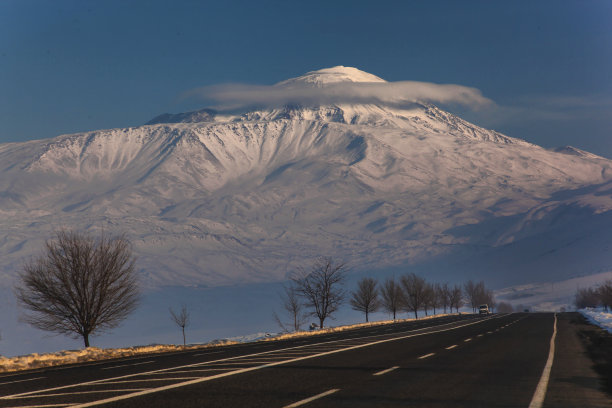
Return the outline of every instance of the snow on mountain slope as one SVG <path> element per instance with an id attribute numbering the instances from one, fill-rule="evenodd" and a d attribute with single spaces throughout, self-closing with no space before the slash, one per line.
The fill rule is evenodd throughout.
<path id="1" fill-rule="evenodd" d="M 299 77 L 286 80 L 278 83 L 277 86 L 289 87 L 297 85 L 304 85 L 304 84 L 315 87 L 324 87 L 331 84 L 346 82 L 384 83 L 386 81 L 381 78 L 353 67 L 335 66 L 336 67 L 327 68 L 309 72 Z"/>
<path id="2" fill-rule="evenodd" d="M 516 251 L 524 242 L 534 252 L 533 241 L 555 243 L 578 257 L 577 249 L 610 245 L 607 229 L 612 207 L 612 162 L 594 155 L 553 151 L 479 127 L 434 106 L 417 102 L 404 108 L 373 104 L 336 104 L 321 106 L 293 106 L 255 110 L 229 117 L 208 114 L 162 115 L 144 126 L 88 132 L 39 141 L 0 145 L 0 280 L 0 285 L 10 285 L 21 261 L 37 251 L 58 227 L 127 232 L 134 243 L 146 285 L 218 285 L 279 280 L 317 255 L 326 254 L 349 260 L 357 270 L 399 268 L 444 258 L 447 265 L 477 253 L 484 259 L 501 251 L 505 256 L 504 273 L 512 272 Z M 281 87 L 305 82 L 317 88 L 340 82 L 385 82 L 381 79 L 353 68 L 335 67 L 279 83 Z M 532 264 L 541 261 L 565 276 L 574 273 L 546 256 L 547 247 L 542 254 L 533 253 Z M 594 253 L 600 258 L 590 266 L 596 269 L 612 261 L 609 255 Z M 516 270 L 515 282 L 535 278 Z M 590 245 L 590 237 L 597 237 L 599 245 Z"/>

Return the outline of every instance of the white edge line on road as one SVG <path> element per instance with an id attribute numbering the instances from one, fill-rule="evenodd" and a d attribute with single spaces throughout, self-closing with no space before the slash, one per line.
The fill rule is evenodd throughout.
<path id="1" fill-rule="evenodd" d="M 233 370 L 236 368 L 208 368 L 204 369 L 199 369 L 183 370 L 171 371 L 164 374 L 171 374 L 192 373 L 203 372 L 218 371 Z M 142 374 L 145 375 L 159 375 L 159 373 L 152 373 L 150 374 Z M 105 383 L 100 383 L 103 384 L 107 384 L 110 382 L 103 382 Z M 118 381 L 119 384 L 122 381 Z"/>
<path id="2" fill-rule="evenodd" d="M 134 366 L 152 363 L 156 362 L 154 361 L 148 361 L 144 362 L 130 364 L 127 364 L 115 366 L 101 368 L 102 370 L 106 370 L 124 367 L 130 366 Z"/>
<path id="3" fill-rule="evenodd" d="M 203 377 L 192 376 L 187 377 L 177 377 L 155 378 L 147 378 L 140 380 L 132 380 L 112 381 L 94 384 L 91 385 L 101 385 L 116 384 L 139 383 L 144 383 L 158 381 L 163 381 L 186 380 L 190 380 L 197 379 Z M 25 396 L 26 399 L 31 396 Z"/>
<path id="4" fill-rule="evenodd" d="M 34 378 L 21 380 L 17 380 L 8 382 L 0 383 L 0 386 L 3 385 L 17 383 L 23 382 L 32 381 L 45 378 L 47 377 L 38 377 Z"/>
<path id="5" fill-rule="evenodd" d="M 41 398 L 48 397 L 53 397 L 71 395 L 80 395 L 100 393 L 112 393 L 129 392 L 133 392 L 146 390 L 146 388 L 138 388 L 134 389 L 127 389 L 105 390 L 96 390 L 86 391 L 67 393 L 48 394 L 44 394 L 33 396 L 24 396 L 11 398 L 15 400 L 20 399 Z M 76 404 L 71 404 L 74 405 Z"/>
<path id="6" fill-rule="evenodd" d="M 434 353 L 428 353 L 430 354 L 423 355 L 417 358 L 420 360 L 420 359 L 424 359 L 432 356 L 436 354 Z"/>
<path id="7" fill-rule="evenodd" d="M 338 389 L 332 389 L 327 391 L 308 398 L 283 407 L 284 408 L 293 408 L 304 405 L 317 399 L 327 396 L 336 392 L 340 390 Z"/>
<path id="8" fill-rule="evenodd" d="M 452 345 L 450 346 L 445 348 L 446 350 L 450 350 L 455 348 L 459 346 L 457 345 Z"/>
<path id="9" fill-rule="evenodd" d="M 383 375 L 385 374 L 395 370 L 399 368 L 399 366 L 395 366 L 375 373 L 372 375 L 377 376 Z"/>
<path id="10" fill-rule="evenodd" d="M 82 408 L 97 405 L 121 399 L 125 399 L 147 394 L 185 386 L 227 376 L 270 367 L 350 350 L 388 342 L 453 330 L 481 323 L 505 316 L 495 316 L 487 319 L 481 319 L 471 322 L 448 328 L 421 333 L 414 333 L 423 329 L 410 330 L 403 333 L 413 333 L 403 336 L 380 340 L 368 343 L 306 356 L 258 366 L 236 370 L 208 377 L 203 377 L 199 379 L 171 385 L 149 390 L 148 392 L 142 392 L 124 395 L 119 398 L 115 398 L 78 405 L 73 407 Z M 144 375 L 148 375 L 156 373 L 164 373 L 168 371 L 185 368 L 198 367 L 214 363 L 265 354 L 277 353 L 286 350 L 302 349 L 309 346 L 309 345 L 291 347 L 227 358 L 156 370 L 147 372 L 137 373 L 80 383 L 66 385 L 47 389 L 36 390 L 18 394 L 2 396 L 0 400 L 9 399 L 16 396 L 29 395 L 69 388 L 90 385 Z M 430 328 L 445 326 L 457 322 L 451 322 L 435 326 L 429 326 Z M 371 337 L 379 337 L 377 336 L 366 336 L 361 339 Z M 326 343 L 340 342 L 337 340 Z"/>
<path id="11" fill-rule="evenodd" d="M 465 342 L 469 342 L 473 339 L 472 338 L 468 338 L 463 341 Z"/>
<path id="12" fill-rule="evenodd" d="M 554 316 L 553 333 L 550 342 L 550 346 L 548 358 L 535 392 L 530 403 L 529 408 L 541 408 L 544 402 L 550 376 L 551 369 L 553 364 L 555 349 L 555 340 L 557 332 L 557 316 L 556 312 Z"/>
<path id="13" fill-rule="evenodd" d="M 35 405 L 22 406 L 14 407 L 6 407 L 9 408 L 42 408 L 61 407 L 65 408 L 67 407 L 71 407 L 75 405 L 76 404 L 67 404 L 63 403 L 65 404 L 55 404 Z"/>

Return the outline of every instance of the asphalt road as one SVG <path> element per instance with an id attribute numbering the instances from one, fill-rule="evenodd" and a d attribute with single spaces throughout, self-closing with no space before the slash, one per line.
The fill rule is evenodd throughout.
<path id="1" fill-rule="evenodd" d="M 55 369 L 40 370 L 0 377 L 0 407 L 79 407 L 94 406 L 117 407 L 390 407 L 528 407 L 537 400 L 536 389 L 544 390 L 541 406 L 558 406 L 560 400 L 568 407 L 612 406 L 608 397 L 598 391 L 596 375 L 589 368 L 589 362 L 578 342 L 573 341 L 572 327 L 562 314 L 558 319 L 552 314 L 516 314 L 481 317 L 467 315 L 381 326 L 286 341 L 257 343 L 212 349 L 133 358 Z M 541 380 L 549 359 L 553 329 L 555 333 L 553 370 L 548 370 L 551 383 Z M 570 381 L 577 376 L 581 381 Z"/>

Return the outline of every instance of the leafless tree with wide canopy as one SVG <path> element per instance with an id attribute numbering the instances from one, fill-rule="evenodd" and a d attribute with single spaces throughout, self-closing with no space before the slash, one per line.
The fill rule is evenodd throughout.
<path id="1" fill-rule="evenodd" d="M 135 268 L 135 262 L 130 243 L 124 235 L 112 236 L 103 232 L 97 237 L 81 232 L 62 230 L 57 232 L 55 238 L 47 241 L 43 253 L 25 264 L 15 289 L 15 294 L 19 303 L 29 311 L 21 319 L 39 329 L 75 337 L 82 337 L 85 347 L 89 347 L 89 336 L 114 328 L 136 308 L 139 298 L 139 293 Z"/>

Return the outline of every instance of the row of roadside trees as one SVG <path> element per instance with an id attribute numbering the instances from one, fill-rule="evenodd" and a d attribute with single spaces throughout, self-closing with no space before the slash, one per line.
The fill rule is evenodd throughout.
<path id="1" fill-rule="evenodd" d="M 589 307 L 595 308 L 596 307 L 603 307 L 607 312 L 612 306 L 612 280 L 608 280 L 597 287 L 581 288 L 577 290 L 575 297 L 575 304 L 578 309 Z"/>
<path id="2" fill-rule="evenodd" d="M 73 231 L 58 231 L 54 239 L 47 241 L 43 254 L 25 263 L 18 284 L 14 287 L 17 300 L 27 311 L 22 317 L 24 321 L 42 330 L 83 338 L 84 346 L 89 347 L 89 336 L 114 328 L 138 307 L 140 296 L 131 244 L 123 235 L 113 236 L 103 233 L 98 237 Z M 481 303 L 493 304 L 492 292 L 481 282 L 468 281 L 464 286 L 430 283 L 413 273 L 404 275 L 397 279 L 388 279 L 381 285 L 373 278 L 362 278 L 354 291 L 347 293 L 345 287 L 347 269 L 345 264 L 328 257 L 321 257 L 308 269 L 300 268 L 282 294 L 283 308 L 291 317 L 292 322 L 284 323 L 276 316 L 278 323 L 285 329 L 299 330 L 309 315 L 319 318 L 319 327 L 324 327 L 325 320 L 336 313 L 350 294 L 350 307 L 364 313 L 367 322 L 370 313 L 380 310 L 392 313 L 394 320 L 399 312 L 414 312 L 415 319 L 419 312 L 459 309 L 465 300 L 474 310 Z M 169 310 L 173 322 L 182 329 L 183 339 L 185 344 L 185 327 L 189 325 L 190 315 L 184 305 L 180 311 Z"/>
<path id="3" fill-rule="evenodd" d="M 394 321 L 401 312 L 414 313 L 414 317 L 418 319 L 418 313 L 423 312 L 426 316 L 430 310 L 435 314 L 440 311 L 446 312 L 454 309 L 457 313 L 465 303 L 475 312 L 479 304 L 488 304 L 491 309 L 494 305 L 493 292 L 485 286 L 484 281 L 476 282 L 470 280 L 463 285 L 444 283 L 431 283 L 413 273 L 408 273 L 399 277 L 387 279 L 381 284 L 374 278 L 364 277 L 358 281 L 356 289 L 348 293 L 345 288 L 347 270 L 344 263 L 335 261 L 329 257 L 321 257 L 315 261 L 310 269 L 301 269 L 293 276 L 289 285 L 285 286 L 281 298 L 281 306 L 288 317 L 284 320 L 275 314 L 275 319 L 284 331 L 298 331 L 309 316 L 319 319 L 319 327 L 323 329 L 326 318 L 332 318 L 347 298 L 352 309 L 364 313 L 367 323 L 371 312 L 382 311 L 392 314 Z"/>

